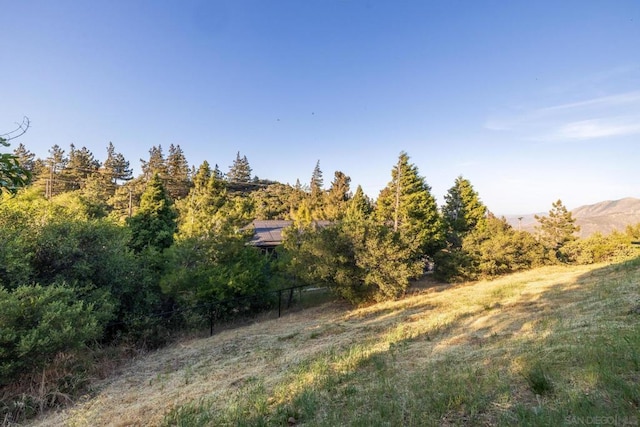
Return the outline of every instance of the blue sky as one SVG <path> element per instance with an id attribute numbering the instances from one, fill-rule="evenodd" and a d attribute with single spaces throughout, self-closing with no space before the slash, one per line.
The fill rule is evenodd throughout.
<path id="1" fill-rule="evenodd" d="M 374 198 L 389 180 L 400 151 L 407 151 L 440 202 L 459 174 L 469 179 L 492 212 L 510 214 L 547 211 L 559 197 L 568 207 L 640 195 L 640 1 L 420 1 L 288 0 L 224 1 L 96 0 L 16 1 L 0 0 L 0 133 L 11 130 L 26 114 L 33 126 L 19 141 L 43 159 L 52 145 L 86 147 L 103 161 L 110 140 L 139 172 L 139 158 L 147 158 L 150 146 L 179 144 L 193 166 L 206 160 L 226 171 L 239 151 L 247 157 L 257 177 L 292 183 L 307 183 L 318 159 L 327 188 L 338 169 Z"/>

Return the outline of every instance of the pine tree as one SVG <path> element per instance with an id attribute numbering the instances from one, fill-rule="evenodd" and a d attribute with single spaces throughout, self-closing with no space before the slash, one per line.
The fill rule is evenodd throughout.
<path id="1" fill-rule="evenodd" d="M 198 168 L 194 175 L 193 182 L 194 188 L 204 188 L 212 175 L 212 171 L 208 162 L 205 160 Z"/>
<path id="2" fill-rule="evenodd" d="M 575 224 L 575 220 L 560 199 L 553 203 L 548 217 L 535 215 L 535 219 L 540 223 L 536 228 L 540 235 L 542 244 L 561 262 L 566 260 L 565 255 L 561 249 L 568 243 L 576 240 L 575 233 L 580 232 L 580 227 Z"/>
<path id="3" fill-rule="evenodd" d="M 167 168 L 167 181 L 166 183 L 167 191 L 170 197 L 175 200 L 185 197 L 189 193 L 190 185 L 189 166 L 183 151 L 179 145 L 175 146 L 172 143 L 169 148 L 169 151 L 166 162 Z"/>
<path id="4" fill-rule="evenodd" d="M 431 194 L 431 188 L 419 174 L 418 168 L 413 164 L 409 164 L 409 157 L 405 152 L 401 152 L 397 165 L 392 170 L 392 181 L 381 191 L 376 204 L 376 216 L 380 222 L 398 231 L 413 249 L 413 257 L 420 258 L 427 256 L 431 257 L 442 247 L 444 238 L 442 223 L 435 199 Z"/>
<path id="5" fill-rule="evenodd" d="M 334 179 L 329 190 L 325 193 L 324 212 L 324 218 L 328 220 L 339 220 L 345 215 L 348 202 L 351 196 L 350 191 L 350 184 L 351 178 L 346 175 L 342 172 L 336 171 L 334 175 Z"/>
<path id="6" fill-rule="evenodd" d="M 482 221 L 484 220 L 487 212 L 486 206 L 481 201 L 478 194 L 473 188 L 469 180 L 459 176 L 455 181 L 454 186 L 450 188 L 445 196 L 445 204 L 442 209 L 443 218 L 446 229 L 448 242 L 454 247 L 458 247 L 462 244 L 462 239 Z"/>
<path id="7" fill-rule="evenodd" d="M 68 191 L 82 188 L 87 178 L 92 175 L 97 173 L 101 165 L 99 161 L 95 159 L 93 153 L 85 147 L 76 150 L 75 144 L 70 144 L 70 151 L 66 167 L 61 175 L 64 181 L 66 190 Z"/>
<path id="8" fill-rule="evenodd" d="M 44 160 L 47 168 L 47 172 L 43 173 L 40 182 L 45 189 L 45 195 L 50 198 L 64 191 L 64 183 L 62 180 L 62 174 L 68 163 L 68 158 L 65 154 L 65 151 L 58 145 L 56 144 L 48 151 L 50 155 Z"/>
<path id="9" fill-rule="evenodd" d="M 171 246 L 173 242 L 174 233 L 176 229 L 176 220 L 177 216 L 171 200 L 167 195 L 159 175 L 155 173 L 147 184 L 146 189 L 142 195 L 138 212 L 126 221 L 131 229 L 131 240 L 129 245 L 134 251 L 139 252 L 149 247 L 154 248 L 161 251 Z"/>
<path id="10" fill-rule="evenodd" d="M 227 176 L 227 180 L 232 183 L 247 183 L 251 181 L 251 176 L 252 170 L 250 166 L 246 156 L 241 157 L 238 151 L 237 156 L 229 170 Z"/>
<path id="11" fill-rule="evenodd" d="M 161 145 L 153 146 L 149 151 L 150 156 L 148 161 L 140 159 L 144 179 L 147 180 L 151 179 L 154 174 L 158 174 L 161 179 L 166 179 L 167 175 L 167 168 L 166 161 L 163 154 Z"/>
<path id="12" fill-rule="evenodd" d="M 117 185 L 119 181 L 130 181 L 133 177 L 133 172 L 130 166 L 130 164 L 121 153 L 117 153 L 112 142 L 109 142 L 109 145 L 107 149 L 107 158 L 104 163 L 102 169 L 102 173 L 106 176 L 113 186 Z"/>
<path id="13" fill-rule="evenodd" d="M 224 179 L 224 175 L 217 164 L 215 164 L 214 167 L 212 174 L 219 180 L 223 180 Z"/>
<path id="14" fill-rule="evenodd" d="M 35 160 L 35 154 L 26 149 L 25 145 L 21 143 L 15 148 L 13 153 L 21 167 L 26 171 L 30 172 L 32 175 L 35 174 L 36 163 Z"/>
<path id="15" fill-rule="evenodd" d="M 296 190 L 288 184 L 273 183 L 250 194 L 254 203 L 256 214 L 256 219 L 271 220 L 279 219 L 282 220 L 291 219 L 290 208 L 293 194 Z"/>
<path id="16" fill-rule="evenodd" d="M 323 192 L 323 174 L 320 168 L 320 161 L 318 160 L 313 170 L 310 182 L 309 207 L 313 219 L 324 219 Z"/>
<path id="17" fill-rule="evenodd" d="M 176 202 L 176 206 L 180 212 L 179 221 L 179 237 L 183 239 L 195 237 L 201 238 L 215 235 L 219 232 L 222 222 L 226 220 L 220 212 L 228 200 L 225 182 L 216 177 L 210 169 L 209 164 L 205 161 L 198 169 L 194 177 L 193 184 L 188 196 Z"/>
<path id="18" fill-rule="evenodd" d="M 364 193 L 361 186 L 359 184 L 352 198 L 348 201 L 345 216 L 345 221 L 353 221 L 364 220 L 370 217 L 370 216 L 373 211 L 373 206 L 372 202 Z"/>

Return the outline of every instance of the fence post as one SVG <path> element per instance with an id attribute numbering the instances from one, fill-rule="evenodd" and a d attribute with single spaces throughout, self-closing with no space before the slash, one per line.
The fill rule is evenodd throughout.
<path id="1" fill-rule="evenodd" d="M 209 309 L 210 330 L 210 336 L 213 336 L 214 326 L 214 315 L 215 313 L 213 309 L 213 305 L 211 305 Z"/>
<path id="2" fill-rule="evenodd" d="M 293 298 L 294 290 L 296 288 L 292 287 L 290 290 L 289 296 L 287 304 L 287 308 L 288 310 L 291 306 Z"/>
<path id="3" fill-rule="evenodd" d="M 281 316 L 281 297 L 282 291 L 280 290 L 278 290 L 278 318 L 282 317 Z"/>

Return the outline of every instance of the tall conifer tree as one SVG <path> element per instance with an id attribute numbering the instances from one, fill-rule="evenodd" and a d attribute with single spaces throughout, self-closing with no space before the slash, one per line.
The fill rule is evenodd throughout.
<path id="1" fill-rule="evenodd" d="M 474 189 L 469 180 L 459 176 L 455 181 L 454 185 L 450 188 L 445 196 L 445 204 L 442 209 L 443 218 L 446 229 L 448 242 L 454 247 L 459 247 L 462 243 L 462 239 L 479 224 L 485 219 L 487 212 L 486 206 L 481 201 L 478 194 Z"/>
<path id="2" fill-rule="evenodd" d="M 539 223 L 537 230 L 540 234 L 543 245 L 560 261 L 564 261 L 566 257 L 562 249 L 568 243 L 573 241 L 577 238 L 575 234 L 580 231 L 580 227 L 575 224 L 575 220 L 560 199 L 553 203 L 548 216 L 540 216 L 536 215 L 535 218 Z"/>
<path id="3" fill-rule="evenodd" d="M 140 207 L 136 214 L 127 220 L 132 235 L 131 239 L 130 246 L 134 251 L 139 252 L 148 247 L 154 248 L 161 251 L 171 246 L 173 242 L 173 236 L 176 229 L 176 220 L 177 216 L 171 200 L 167 195 L 159 175 L 155 173 L 147 184 L 146 189 L 142 195 L 140 203 Z"/>
<path id="4" fill-rule="evenodd" d="M 167 191 L 170 197 L 175 200 L 185 197 L 189 193 L 190 185 L 189 166 L 183 151 L 180 146 L 171 144 L 169 148 L 169 151 L 166 162 L 167 168 L 167 181 L 166 183 Z"/>
<path id="5" fill-rule="evenodd" d="M 237 156 L 229 170 L 227 177 L 228 181 L 235 183 L 247 183 L 251 181 L 252 170 L 250 166 L 246 156 L 240 156 L 240 152 L 238 152 Z"/>
<path id="6" fill-rule="evenodd" d="M 412 247 L 414 257 L 419 258 L 426 256 L 432 257 L 438 249 L 442 247 L 444 239 L 442 223 L 435 199 L 431 193 L 431 188 L 419 174 L 418 168 L 413 164 L 409 163 L 409 157 L 406 152 L 401 152 L 397 164 L 392 170 L 392 180 L 381 192 L 378 198 L 376 206 L 376 215 L 379 221 L 398 231 L 405 241 Z"/>
<path id="7" fill-rule="evenodd" d="M 345 216 L 348 200 L 349 202 L 351 196 L 350 191 L 350 186 L 351 178 L 346 175 L 342 172 L 336 171 L 334 175 L 334 179 L 329 190 L 325 193 L 324 214 L 325 219 L 330 220 L 338 220 Z"/>

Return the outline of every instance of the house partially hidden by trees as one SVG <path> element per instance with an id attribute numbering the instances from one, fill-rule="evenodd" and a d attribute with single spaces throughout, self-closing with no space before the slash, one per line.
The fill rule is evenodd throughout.
<path id="1" fill-rule="evenodd" d="M 253 230 L 253 236 L 248 243 L 266 252 L 271 252 L 278 246 L 282 245 L 284 240 L 283 230 L 289 227 L 294 223 L 290 220 L 255 220 L 242 230 Z M 314 221 L 313 224 L 318 227 L 325 227 L 331 223 L 331 221 Z"/>

